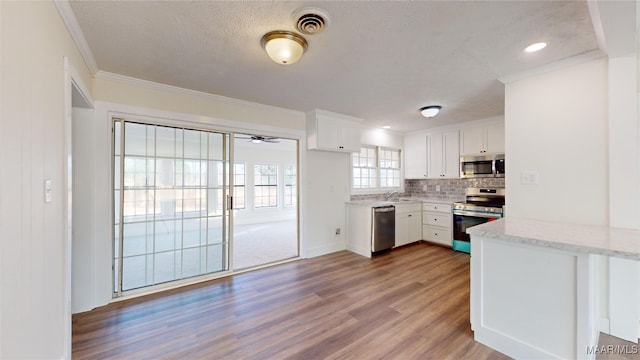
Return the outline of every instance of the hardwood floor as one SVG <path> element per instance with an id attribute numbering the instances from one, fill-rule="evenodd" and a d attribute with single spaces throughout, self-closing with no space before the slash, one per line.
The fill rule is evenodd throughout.
<path id="1" fill-rule="evenodd" d="M 347 251 L 289 263 L 183 288 L 116 303 L 85 313 L 73 315 L 73 359 L 202 359 L 445 359 L 508 359 L 508 357 L 474 341 L 469 322 L 469 255 L 418 242 L 368 259 Z"/>

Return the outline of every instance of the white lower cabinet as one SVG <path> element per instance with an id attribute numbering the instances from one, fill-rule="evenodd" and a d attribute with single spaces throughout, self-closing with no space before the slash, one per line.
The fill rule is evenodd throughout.
<path id="1" fill-rule="evenodd" d="M 422 203 L 407 203 L 405 204 L 401 203 L 395 205 L 395 246 L 397 247 L 419 241 L 422 239 Z"/>
<path id="2" fill-rule="evenodd" d="M 452 245 L 452 226 L 453 228 L 452 208 L 450 204 L 430 203 L 423 203 L 422 226 L 422 236 L 423 240 L 434 243 L 451 247 Z"/>

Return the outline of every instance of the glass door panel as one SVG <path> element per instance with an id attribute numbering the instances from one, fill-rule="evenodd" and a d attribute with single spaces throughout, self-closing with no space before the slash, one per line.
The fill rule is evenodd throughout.
<path id="1" fill-rule="evenodd" d="M 191 277 L 229 270 L 229 246 L 228 237 L 229 215 L 224 202 L 230 187 L 228 168 L 229 146 L 229 134 L 132 122 L 114 118 L 114 295 L 119 296 L 126 291 Z"/>

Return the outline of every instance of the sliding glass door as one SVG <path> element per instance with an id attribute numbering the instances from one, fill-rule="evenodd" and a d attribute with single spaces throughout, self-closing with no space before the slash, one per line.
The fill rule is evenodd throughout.
<path id="1" fill-rule="evenodd" d="M 126 292 L 184 279 L 251 268 L 299 257 L 298 214 L 298 140 L 241 135 L 117 119 L 113 119 L 113 183 L 114 189 L 113 294 L 117 297 Z"/>
<path id="2" fill-rule="evenodd" d="M 138 123 L 115 119 L 114 127 L 114 293 L 118 295 L 125 291 L 191 277 L 229 270 L 229 215 L 226 204 L 230 186 L 229 167 L 229 135 L 214 132 Z"/>

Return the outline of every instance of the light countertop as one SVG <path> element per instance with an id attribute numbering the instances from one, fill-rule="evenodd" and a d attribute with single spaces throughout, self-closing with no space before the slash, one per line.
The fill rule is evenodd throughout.
<path id="1" fill-rule="evenodd" d="M 347 204 L 363 206 L 367 207 L 384 206 L 391 205 L 408 204 L 419 203 L 422 201 L 416 200 L 406 200 L 402 199 L 402 200 L 393 201 L 377 200 L 361 200 L 347 201 Z"/>
<path id="2" fill-rule="evenodd" d="M 546 247 L 570 251 L 583 252 L 637 260 L 640 260 L 640 231 L 636 230 L 596 226 L 550 222 L 534 220 L 506 218 L 475 226 L 467 229 L 468 234 L 507 241 Z"/>
<path id="3" fill-rule="evenodd" d="M 441 204 L 452 204 L 454 201 L 445 200 L 424 198 L 410 197 L 402 197 L 397 200 L 390 201 L 380 200 L 360 200 L 346 201 L 347 204 L 363 206 L 370 207 L 377 206 L 396 205 L 405 204 L 424 203 L 422 202 Z"/>

